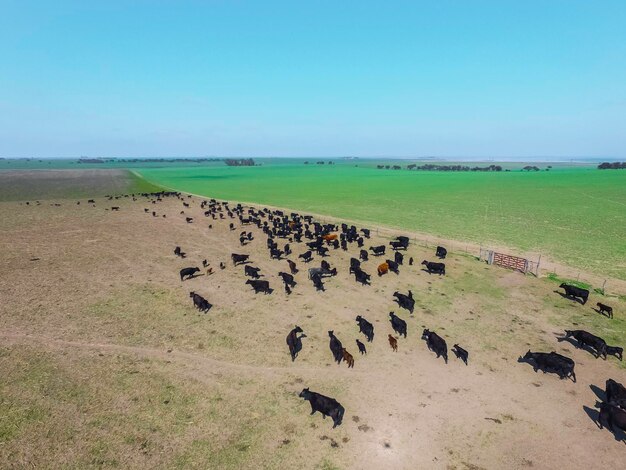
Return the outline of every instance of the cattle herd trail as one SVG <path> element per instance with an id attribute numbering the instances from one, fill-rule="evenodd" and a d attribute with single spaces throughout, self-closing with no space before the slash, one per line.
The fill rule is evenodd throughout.
<path id="1" fill-rule="evenodd" d="M 377 276 L 377 267 L 392 255 L 389 237 L 372 234 L 363 247 L 386 245 L 387 255 L 360 262 L 362 270 L 371 275 L 370 285 L 360 285 L 350 271 L 350 259 L 360 257 L 356 242 L 330 251 L 323 258 L 314 251 L 308 264 L 297 256 L 308 250 L 307 244 L 276 237 L 280 249 L 289 242 L 293 254 L 272 260 L 261 228 L 229 217 L 221 204 L 223 219 L 206 216 L 206 198 L 181 194 L 171 196 L 101 197 L 46 200 L 0 202 L 0 467 L 5 468 L 231 468 L 392 469 L 607 468 L 621 468 L 626 458 L 626 435 L 597 427 L 598 405 L 604 398 L 604 384 L 609 377 L 626 385 L 625 364 L 612 356 L 603 361 L 564 337 L 564 330 L 584 329 L 606 339 L 610 345 L 625 346 L 626 300 L 591 294 L 585 306 L 559 294 L 558 283 L 487 265 L 466 254 L 449 251 L 445 261 L 445 275 L 428 274 L 421 261 L 437 261 L 435 250 L 409 244 L 397 274 L 389 270 Z M 562 354 L 575 360 L 576 382 L 538 371 L 518 359 L 529 350 Z M 305 388 L 336 399 L 345 409 L 343 423 L 335 428 L 298 395 Z M 232 253 L 249 255 L 249 266 L 260 268 L 260 281 L 268 281 L 272 292 L 255 294 L 241 265 L 233 266 Z M 421 337 L 424 328 L 436 333 L 448 343 L 448 364 L 429 350 Z M 354 368 L 334 362 L 327 332 L 331 330 L 354 359 Z M 320 267 L 322 259 L 338 270 L 336 276 L 322 276 L 324 291 L 316 290 L 307 269 Z M 296 325 L 303 329 L 302 348 L 293 362 L 285 338 Z M 288 296 L 278 272 L 290 273 L 286 258 L 296 262 L 295 285 Z M 413 315 L 395 303 L 393 292 L 411 293 L 414 301 Z M 368 342 L 354 319 L 360 315 L 374 325 L 374 341 Z M 407 338 L 393 332 L 388 313 L 392 312 L 407 323 Z M 205 314 L 194 307 L 191 290 L 212 304 Z M 470 352 L 467 366 L 450 351 L 455 342 Z M 613 320 L 593 310 L 598 301 L 613 306 Z M 191 278 L 180 281 L 181 268 L 200 267 Z M 368 353 L 360 355 L 356 340 L 364 342 Z M 390 347 L 389 334 L 397 339 L 397 353 Z M 241 246 L 240 233 L 252 234 Z M 177 245 L 185 258 L 173 254 Z"/>

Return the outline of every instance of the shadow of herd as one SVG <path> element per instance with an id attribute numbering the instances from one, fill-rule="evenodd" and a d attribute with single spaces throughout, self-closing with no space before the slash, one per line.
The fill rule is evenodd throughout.
<path id="1" fill-rule="evenodd" d="M 337 276 L 337 268 L 331 266 L 327 259 L 334 250 L 348 251 L 352 248 L 358 250 L 358 256 L 350 259 L 349 271 L 356 283 L 365 286 L 371 285 L 371 274 L 364 271 L 362 263 L 368 261 L 370 256 L 382 258 L 390 247 L 394 259 L 386 259 L 375 268 L 379 277 L 391 272 L 399 275 L 410 241 L 408 237 L 398 236 L 387 245 L 370 246 L 368 250 L 364 249 L 365 240 L 370 239 L 370 230 L 347 225 L 323 224 L 314 220 L 312 216 L 266 208 L 257 209 L 240 205 L 231 206 L 227 201 L 202 200 L 200 205 L 205 217 L 211 220 L 238 220 L 241 227 L 255 225 L 266 237 L 266 247 L 271 260 L 286 261 L 289 273 L 282 271 L 277 274 L 286 294 L 290 295 L 297 284 L 295 277 L 300 270 L 291 255 L 306 265 L 319 256 L 321 262 L 319 267 L 312 267 L 307 270 L 307 277 L 317 291 L 325 291 L 324 278 Z M 601 409 L 596 422 L 601 426 L 603 422 L 616 434 L 617 429 L 626 430 L 626 387 L 612 379 L 607 379 L 605 400 L 597 406 Z M 529 351 L 517 361 L 531 364 L 535 372 L 554 373 L 562 379 L 571 379 L 576 383 L 575 361 L 556 352 L 533 352 Z M 613 355 L 622 361 L 622 347 L 607 345 L 603 339 L 584 330 L 566 330 L 557 341 L 569 341 L 577 347 L 588 350 L 597 358 Z M 310 403 L 313 414 L 317 412 L 332 419 L 335 427 L 341 424 L 344 412 L 343 406 L 336 400 L 305 388 L 299 396 Z M 255 293 L 272 294 L 273 290 L 259 268 L 252 266 L 249 254 L 231 253 L 232 266 L 243 265 L 247 283 Z M 345 362 L 349 368 L 354 367 L 354 358 L 331 329 L 328 333 L 330 351 L 336 364 Z M 446 341 L 435 332 L 424 328 L 421 338 L 435 355 L 448 363 L 448 349 Z M 388 334 L 387 339 L 392 350 L 398 351 L 398 338 L 407 337 L 407 322 L 391 311 L 389 317 L 390 326 L 396 335 Z M 367 354 L 366 344 L 374 341 L 374 325 L 359 314 L 355 320 L 366 343 L 356 339 L 357 348 L 361 355 Z M 286 341 L 292 361 L 296 360 L 302 348 L 302 340 L 307 337 L 301 327 L 296 326 L 287 334 Z M 589 291 L 563 282 L 559 287 L 565 291 L 561 295 L 585 305 L 589 297 Z M 413 314 L 415 303 L 411 290 L 406 293 L 394 292 L 393 299 L 399 307 Z M 194 291 L 189 294 L 195 308 L 206 314 L 212 307 L 212 303 Z M 424 260 L 421 264 L 428 274 L 446 275 L 446 264 Z M 180 281 L 195 278 L 201 271 L 199 267 L 185 267 L 179 271 Z M 455 356 L 468 365 L 469 352 L 455 343 L 451 349 Z M 613 319 L 613 308 L 598 301 L 596 312 Z M 245 246 L 254 240 L 252 233 L 245 230 L 239 234 L 240 245 Z M 180 193 L 152 193 L 153 202 L 168 196 L 186 200 Z M 434 256 L 442 260 L 446 258 L 448 250 L 438 245 Z M 185 254 L 178 245 L 173 252 L 177 257 L 186 258 Z M 306 250 L 295 256 L 291 246 L 301 246 Z M 235 222 L 229 222 L 229 230 L 236 231 Z M 226 269 L 226 264 L 220 261 L 220 269 Z M 206 268 L 210 265 L 204 259 L 202 267 Z M 413 258 L 409 258 L 408 264 L 413 266 Z M 186 218 L 186 223 L 193 223 L 193 219 Z M 212 267 L 206 273 L 212 275 Z M 185 208 L 190 206 L 183 202 Z"/>

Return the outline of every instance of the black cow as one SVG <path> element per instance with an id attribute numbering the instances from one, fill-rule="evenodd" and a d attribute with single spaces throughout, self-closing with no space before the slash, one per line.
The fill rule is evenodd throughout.
<path id="1" fill-rule="evenodd" d="M 448 361 L 447 349 L 447 345 L 444 339 L 435 333 L 427 329 L 423 329 L 422 339 L 426 341 L 428 349 L 436 353 L 437 357 L 443 356 L 446 365 Z"/>
<path id="2" fill-rule="evenodd" d="M 394 331 L 400 336 L 407 337 L 407 326 L 406 322 L 394 314 L 394 312 L 390 312 L 389 314 L 391 325 Z"/>
<path id="3" fill-rule="evenodd" d="M 342 423 L 343 416 L 345 411 L 344 407 L 333 398 L 328 397 L 315 392 L 309 391 L 309 388 L 305 388 L 298 396 L 310 402 L 312 410 L 311 415 L 312 415 L 316 412 L 320 412 L 324 418 L 329 415 L 332 419 L 334 424 L 333 427 L 334 428 Z"/>
<path id="4" fill-rule="evenodd" d="M 529 350 L 519 362 L 533 362 L 533 368 L 536 373 L 540 368 L 544 373 L 551 372 L 558 374 L 561 380 L 571 377 L 574 382 L 576 382 L 576 376 L 574 370 L 575 363 L 571 359 L 554 352 L 547 353 L 539 352 L 532 352 Z"/>
<path id="5" fill-rule="evenodd" d="M 211 304 L 205 299 L 201 296 L 192 291 L 191 293 L 190 291 L 190 296 L 193 300 L 194 305 L 199 311 L 207 313 L 212 307 L 212 304 Z"/>
<path id="6" fill-rule="evenodd" d="M 587 346 L 594 350 L 594 354 L 597 359 L 601 354 L 606 361 L 607 354 L 606 351 L 607 344 L 603 339 L 583 330 L 565 330 L 566 339 L 572 337 L 577 340 L 577 347 L 580 348 Z"/>
<path id="7" fill-rule="evenodd" d="M 618 402 L 626 399 L 626 388 L 620 383 L 612 379 L 608 379 L 605 385 L 605 389 L 606 401 L 609 403 Z"/>
<path id="8" fill-rule="evenodd" d="M 351 258 L 350 261 L 350 266 L 349 273 L 352 274 L 355 270 L 360 269 L 361 262 L 357 259 L 355 258 Z"/>
<path id="9" fill-rule="evenodd" d="M 559 287 L 565 289 L 565 296 L 574 299 L 580 298 L 583 305 L 586 304 L 589 294 L 588 290 L 564 283 L 562 283 Z"/>
<path id="10" fill-rule="evenodd" d="M 395 274 L 399 274 L 399 264 L 394 261 L 388 259 L 384 262 L 386 262 L 388 266 L 390 271 L 394 272 Z"/>
<path id="11" fill-rule="evenodd" d="M 295 326 L 295 328 L 291 330 L 286 339 L 287 344 L 289 348 L 290 354 L 293 362 L 302 348 L 301 338 L 305 337 L 307 336 L 303 334 L 298 337 L 298 333 L 303 333 L 303 330 L 299 326 Z"/>
<path id="12" fill-rule="evenodd" d="M 374 335 L 374 328 L 372 324 L 360 315 L 358 315 L 355 319 L 359 326 L 359 332 L 363 333 L 366 337 L 368 342 L 372 342 Z"/>
<path id="13" fill-rule="evenodd" d="M 616 427 L 626 432 L 626 411 L 612 404 L 606 403 L 601 403 L 599 417 L 598 419 L 600 428 L 602 429 L 603 423 L 606 423 L 608 428 L 614 433 Z"/>
<path id="14" fill-rule="evenodd" d="M 426 266 L 426 270 L 427 270 L 429 274 L 435 273 L 441 275 L 445 275 L 445 264 L 443 263 L 430 262 L 425 260 L 423 260 L 421 264 Z"/>
<path id="15" fill-rule="evenodd" d="M 279 272 L 278 274 L 282 279 L 285 284 L 290 286 L 291 287 L 295 287 L 296 283 L 294 279 L 293 275 L 283 272 Z"/>
<path id="16" fill-rule="evenodd" d="M 402 265 L 404 257 L 403 254 L 397 251 L 396 251 L 394 255 L 395 262 L 399 265 Z"/>
<path id="17" fill-rule="evenodd" d="M 338 338 L 334 335 L 334 331 L 330 330 L 332 331 L 327 331 L 330 338 L 330 342 L 329 345 L 335 361 L 340 364 L 343 358 L 343 348 L 342 344 Z"/>
<path id="18" fill-rule="evenodd" d="M 312 257 L 312 251 L 310 250 L 298 256 L 301 259 L 306 263 L 310 262 L 313 258 Z"/>
<path id="19" fill-rule="evenodd" d="M 368 253 L 366 250 L 362 249 L 360 251 L 359 258 L 363 261 L 367 261 L 368 259 Z"/>
<path id="20" fill-rule="evenodd" d="M 604 314 L 606 311 L 606 313 L 609 318 L 613 318 L 613 308 L 605 304 L 598 302 L 597 305 L 599 313 Z"/>
<path id="21" fill-rule="evenodd" d="M 325 291 L 324 285 L 320 274 L 316 273 L 311 276 L 311 279 L 315 288 L 316 288 L 316 291 Z"/>
<path id="22" fill-rule="evenodd" d="M 369 282 L 371 278 L 371 276 L 360 269 L 354 271 L 355 276 L 355 280 L 363 285 L 369 285 Z"/>
<path id="23" fill-rule="evenodd" d="M 371 246 L 369 249 L 373 252 L 374 256 L 380 256 L 385 254 L 385 248 L 387 248 L 383 245 L 379 245 L 381 246 Z"/>
<path id="24" fill-rule="evenodd" d="M 174 254 L 179 257 L 184 258 L 186 257 L 186 253 L 182 252 L 181 248 L 178 246 L 176 246 L 174 250 Z"/>
<path id="25" fill-rule="evenodd" d="M 467 366 L 468 356 L 468 351 L 467 351 L 459 346 L 458 344 L 454 344 L 452 350 L 452 351 L 458 359 L 461 359 Z"/>
<path id="26" fill-rule="evenodd" d="M 265 294 L 270 294 L 271 290 L 269 286 L 269 282 L 264 280 L 248 280 L 247 279 L 246 284 L 251 285 L 254 290 L 255 294 L 262 292 Z"/>
<path id="27" fill-rule="evenodd" d="M 245 275 L 251 277 L 255 279 L 259 279 L 260 277 L 259 273 L 260 269 L 260 268 L 253 267 L 248 265 L 245 265 L 244 269 Z"/>
<path id="28" fill-rule="evenodd" d="M 184 268 L 180 270 L 180 278 L 182 282 L 183 280 L 186 275 L 188 279 L 193 278 L 195 273 L 200 272 L 200 268 L 196 267 L 187 267 L 189 268 Z"/>
<path id="29" fill-rule="evenodd" d="M 309 268 L 308 273 L 309 279 L 313 279 L 314 275 L 318 275 L 321 277 L 319 278 L 325 277 L 329 277 L 336 276 L 337 272 L 336 268 L 330 269 L 330 270 L 323 267 L 319 267 L 321 268 Z"/>
<path id="30" fill-rule="evenodd" d="M 398 302 L 399 307 L 403 308 L 407 310 L 413 315 L 414 309 L 415 301 L 414 301 L 412 292 L 409 290 L 407 295 L 398 292 L 394 292 L 393 295 L 395 297 L 394 301 Z"/>
<path id="31" fill-rule="evenodd" d="M 233 262 L 234 265 L 242 264 L 247 262 L 249 258 L 249 255 L 241 254 L 233 254 L 235 253 L 231 254 L 231 258 Z"/>
<path id="32" fill-rule="evenodd" d="M 287 260 L 287 262 L 289 266 L 291 274 L 296 274 L 298 271 L 297 266 L 296 268 L 296 263 L 290 260 Z"/>
<path id="33" fill-rule="evenodd" d="M 277 249 L 273 249 L 271 250 L 270 251 L 270 258 L 280 260 L 283 253 L 281 250 Z"/>
<path id="34" fill-rule="evenodd" d="M 364 344 L 360 341 L 357 339 L 356 338 L 356 343 L 360 353 L 363 355 L 363 354 L 367 354 L 366 348 Z"/>
<path id="35" fill-rule="evenodd" d="M 447 249 L 441 246 L 437 246 L 436 251 L 436 256 L 441 259 L 445 259 L 447 255 Z"/>
<path id="36" fill-rule="evenodd" d="M 612 355 L 619 359 L 621 362 L 623 359 L 623 349 L 622 347 L 610 346 L 607 345 L 605 349 L 606 354 L 608 355 Z"/>
<path id="37" fill-rule="evenodd" d="M 185 218 L 187 223 L 191 223 L 193 222 L 193 218 L 191 217 L 187 217 Z"/>

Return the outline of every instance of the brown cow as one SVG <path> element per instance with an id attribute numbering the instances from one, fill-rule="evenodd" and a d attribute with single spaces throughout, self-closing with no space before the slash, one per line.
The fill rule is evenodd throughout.
<path id="1" fill-rule="evenodd" d="M 354 360 L 352 355 L 344 348 L 342 348 L 343 360 L 348 364 L 348 368 L 354 367 Z"/>
<path id="2" fill-rule="evenodd" d="M 328 235 L 323 235 L 322 237 L 324 241 L 329 242 L 333 241 L 337 239 L 337 235 L 335 234 L 326 234 Z"/>
<path id="3" fill-rule="evenodd" d="M 384 264 L 379 264 L 377 269 L 378 271 L 378 275 L 381 276 L 384 274 L 387 274 L 389 271 L 389 265 L 386 263 L 382 263 Z"/>
<path id="4" fill-rule="evenodd" d="M 388 336 L 389 343 L 392 348 L 393 352 L 397 352 L 397 339 L 390 334 Z"/>

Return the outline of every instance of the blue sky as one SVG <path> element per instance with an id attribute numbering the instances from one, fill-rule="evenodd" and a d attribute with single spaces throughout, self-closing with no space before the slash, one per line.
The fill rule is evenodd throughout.
<path id="1" fill-rule="evenodd" d="M 126 1 L 57 1 L 0 0 L 0 157 L 113 156 L 202 156 L 206 155 L 293 156 L 440 156 L 445 157 L 626 156 L 626 1 L 485 1 L 375 2 L 365 1 Z"/>

